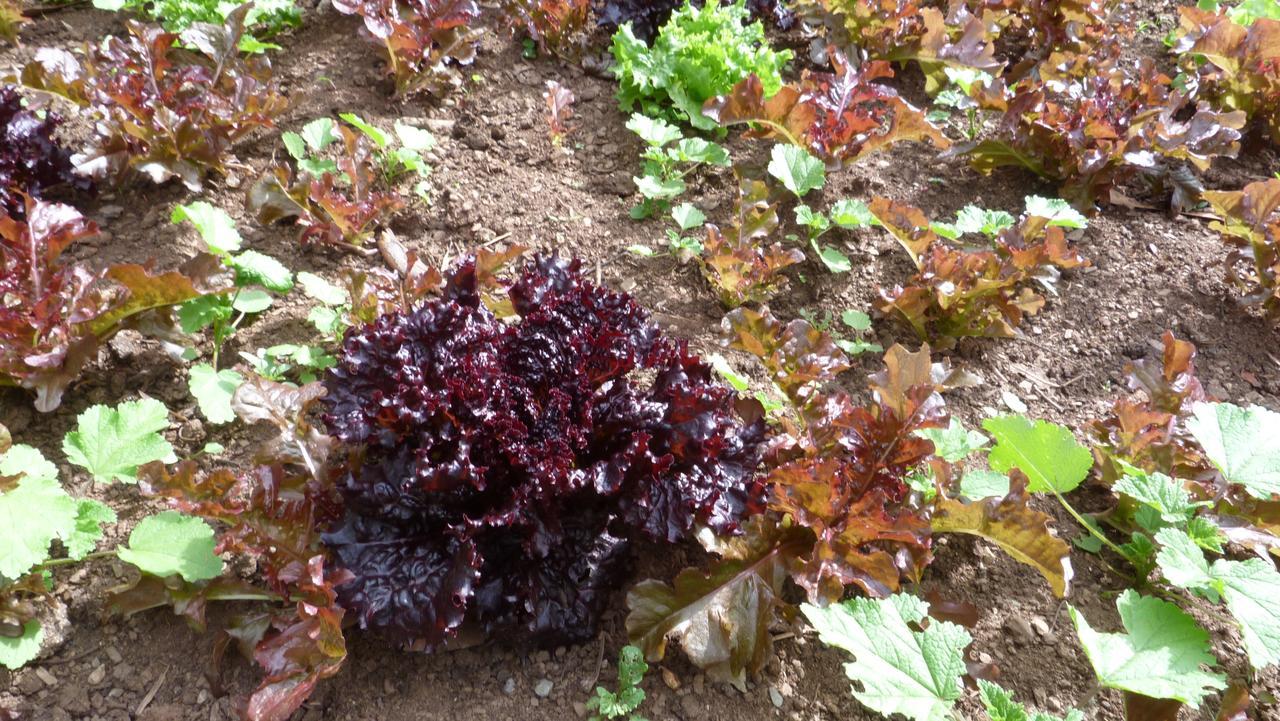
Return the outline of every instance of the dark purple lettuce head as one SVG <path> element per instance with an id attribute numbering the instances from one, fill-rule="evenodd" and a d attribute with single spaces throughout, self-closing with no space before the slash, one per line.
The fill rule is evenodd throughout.
<path id="1" fill-rule="evenodd" d="M 325 422 L 348 456 L 339 484 L 348 510 L 324 540 L 355 580 L 338 588 L 340 600 L 365 627 L 385 630 L 405 640 L 437 646 L 468 621 L 489 629 L 523 629 L 537 642 L 561 643 L 592 637 L 603 606 L 623 582 L 632 541 L 679 543 L 700 525 L 728 535 L 765 506 L 764 487 L 755 472 L 763 451 L 764 421 L 743 424 L 734 413 L 734 396 L 682 342 L 666 338 L 631 297 L 595 285 L 582 276 L 578 262 L 540 256 L 523 267 L 505 288 L 515 316 L 500 319 L 485 304 L 473 260 L 461 263 L 447 281 L 442 297 L 348 332 L 337 365 L 326 375 Z"/>
<path id="2" fill-rule="evenodd" d="M 25 206 L 22 193 L 35 198 L 43 198 L 46 190 L 59 185 L 66 184 L 79 190 L 90 190 L 90 180 L 74 174 L 69 151 L 58 145 L 53 136 L 61 120 L 57 114 L 50 112 L 40 114 L 24 107 L 22 97 L 13 86 L 0 85 L 0 213 L 19 220 L 25 219 Z"/>

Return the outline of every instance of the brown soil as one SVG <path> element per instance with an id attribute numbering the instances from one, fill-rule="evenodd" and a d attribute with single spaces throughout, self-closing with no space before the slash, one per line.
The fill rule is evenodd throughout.
<path id="1" fill-rule="evenodd" d="M 402 213 L 392 227 L 403 241 L 440 264 L 498 237 L 584 259 L 607 284 L 631 292 L 666 325 L 705 352 L 716 350 L 721 308 L 694 268 L 665 257 L 641 260 L 624 250 L 631 244 L 662 245 L 663 223 L 629 220 L 639 144 L 625 128 L 610 82 L 550 60 L 525 61 L 510 43 L 489 36 L 465 90 L 438 104 L 392 101 L 375 48 L 356 38 L 358 23 L 327 9 L 307 14 L 305 26 L 274 57 L 279 73 L 300 102 L 280 126 L 292 130 L 313 117 L 351 111 L 384 126 L 401 117 L 437 130 L 435 201 Z M 1078 243 L 1094 266 L 1065 276 L 1058 296 L 1011 341 L 964 341 L 951 356 L 988 381 L 950 397 L 954 412 L 970 425 L 1003 406 L 1002 391 L 1016 394 L 1036 416 L 1076 425 L 1102 413 L 1119 390 L 1125 361 L 1154 355 L 1153 344 L 1166 328 L 1200 346 L 1200 373 L 1216 396 L 1280 409 L 1280 364 L 1276 330 L 1239 306 L 1223 280 L 1223 244 L 1202 220 L 1115 207 L 1093 221 Z M 165 611 L 113 619 L 103 610 L 103 590 L 127 577 L 123 566 L 102 562 L 57 576 L 73 624 L 64 642 L 21 672 L 0 671 L 0 707 L 25 706 L 35 719 L 178 720 L 233 719 L 233 699 L 252 689 L 257 672 L 239 658 L 228 663 L 222 681 L 229 694 L 218 698 L 206 677 L 214 634 L 198 635 Z M 625 642 L 621 590 L 596 643 L 534 652 L 491 645 L 432 655 L 400 653 L 378 638 L 352 633 L 350 659 L 340 676 L 321 684 L 301 718 L 490 721 L 581 718 L 592 687 L 612 681 L 617 651 Z M 1081 704 L 1095 718 L 1120 719 L 1119 695 L 1096 690 L 1062 602 L 1035 572 L 979 541 L 942 537 L 922 588 L 981 608 L 970 657 L 999 666 L 1000 680 L 1023 700 L 1050 712 Z M 821 647 L 802 624 L 778 628 L 778 655 L 744 693 L 706 681 L 675 652 L 645 682 L 649 719 L 875 719 L 850 696 L 841 653 Z M 172 439 L 182 454 L 215 439 L 228 447 L 227 465 L 248 457 L 253 431 L 203 425 L 185 388 L 182 368 L 151 342 L 126 335 L 114 340 L 52 415 L 36 415 L 22 392 L 0 394 L 0 419 L 17 439 L 61 461 L 60 439 L 84 408 L 147 394 L 166 402 L 179 421 Z M 901 147 L 832 176 L 810 206 L 879 194 L 920 206 L 939 219 L 970 203 L 1018 212 L 1027 193 L 1054 191 L 1015 171 L 982 178 L 960 162 L 941 162 L 925 147 Z M 191 199 L 179 187 L 136 184 L 81 205 L 108 233 L 79 253 L 93 263 L 156 259 L 162 267 L 175 265 L 198 248 L 192 230 L 167 223 L 171 206 Z M 836 277 L 810 262 L 793 275 L 793 288 L 774 305 L 780 316 L 867 308 L 878 287 L 906 278 L 910 264 L 887 234 L 868 232 L 838 238 L 856 268 Z M 243 214 L 242 190 L 254 174 L 247 170 L 210 183 L 204 195 L 238 218 L 251 247 L 283 259 L 291 268 L 326 274 L 377 260 L 300 248 L 291 228 L 259 228 Z M 0 53 L 0 66 L 15 65 L 43 45 L 64 45 L 122 30 L 118 16 L 82 7 L 48 14 L 24 32 L 24 49 Z M 1071 601 L 1100 629 L 1119 629 L 1113 599 L 1122 586 L 1086 554 L 1079 553 Z M 309 338 L 305 298 L 296 293 L 238 334 L 228 352 Z M 548 143 L 541 93 L 547 78 L 566 84 L 577 96 L 575 130 L 562 150 Z M 79 470 L 63 462 L 60 469 L 72 493 L 103 498 L 120 512 L 122 530 L 150 509 L 131 487 L 94 488 Z M 1232 188 L 1279 166 L 1274 148 L 1258 148 L 1209 175 L 1210 187 Z M 696 180 L 695 198 L 714 223 L 731 210 L 732 177 L 715 172 Z M 1234 679 L 1247 673 L 1238 636 L 1219 616 L 1205 612 L 1217 655 Z M 260 170 L 281 147 L 273 133 L 239 147 L 240 161 Z M 884 345 L 915 342 L 888 322 L 876 322 L 875 338 Z M 640 571 L 669 579 L 681 559 L 648 560 Z M 1169 25 L 1168 5 L 1145 3 L 1157 24 L 1148 34 L 1158 37 Z M 764 157 L 764 145 L 732 141 L 738 159 Z M 971 693 L 960 703 L 964 718 L 982 718 Z M 848 376 L 853 384 L 878 361 L 866 356 Z M 1079 530 L 1063 516 L 1058 533 L 1070 538 Z M 1252 718 L 1280 718 L 1274 706 L 1262 706 Z M 1211 712 L 1186 709 L 1180 719 L 1212 718 Z M 544 678 L 554 685 L 542 698 L 533 689 Z M 1280 695 L 1271 674 L 1259 686 Z M 745 373 L 748 359 L 730 357 Z"/>

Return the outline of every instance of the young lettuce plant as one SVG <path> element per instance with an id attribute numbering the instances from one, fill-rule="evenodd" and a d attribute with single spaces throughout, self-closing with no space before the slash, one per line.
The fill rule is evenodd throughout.
<path id="1" fill-rule="evenodd" d="M 93 0 L 93 7 L 110 11 L 125 11 L 157 20 L 168 32 L 181 33 L 198 23 L 223 24 L 232 12 L 249 3 L 223 0 Z M 254 0 L 243 22 L 252 33 L 243 35 L 239 41 L 239 49 L 244 52 L 258 53 L 280 47 L 261 41 L 301 25 L 301 13 L 291 0 Z"/>
<path id="2" fill-rule="evenodd" d="M 492 632 L 521 632 L 537 642 L 557 644 L 590 637 L 609 594 L 618 584 L 634 541 L 672 543 L 691 536 L 696 524 L 731 538 L 764 505 L 763 487 L 755 476 L 765 430 L 760 418 L 741 422 L 734 411 L 734 394 L 680 342 L 664 337 L 631 298 L 593 285 L 577 263 L 544 256 L 522 266 L 509 281 L 496 271 L 512 254 L 488 254 L 466 259 L 446 278 L 442 296 L 380 317 L 348 333 L 336 366 L 325 375 L 324 422 L 344 452 L 333 454 L 346 512 L 323 538 L 350 582 L 336 586 L 342 606 L 352 612 L 357 623 L 418 648 L 438 648 L 467 622 Z"/>
<path id="3" fill-rule="evenodd" d="M 21 26 L 31 22 L 30 18 L 26 17 L 20 4 L 13 0 L 0 0 L 0 38 L 12 44 L 17 45 Z"/>
<path id="4" fill-rule="evenodd" d="M 361 246 L 377 225 L 406 204 L 396 187 L 407 179 L 414 179 L 413 192 L 425 200 L 430 193 L 429 168 L 422 154 L 434 148 L 436 140 L 428 131 L 397 122 L 392 136 L 351 113 L 340 114 L 341 124 L 327 118 L 314 119 L 298 133 L 287 132 L 281 137 L 294 164 L 276 164 L 260 177 L 248 194 L 248 207 L 263 225 L 291 218 L 301 226 L 300 240 L 305 243 L 326 243 L 342 247 Z"/>
<path id="5" fill-rule="evenodd" d="M 22 71 L 21 82 L 30 88 L 58 95 L 76 104 L 93 123 L 94 137 L 86 151 L 71 158 L 79 174 L 119 183 L 130 168 L 139 171 L 158 184 L 177 178 L 193 192 L 200 191 L 206 171 L 227 172 L 225 160 L 235 143 L 258 129 L 274 127 L 274 119 L 288 108 L 289 102 L 276 85 L 269 62 L 264 57 L 244 58 L 238 49 L 250 3 L 231 11 L 223 25 L 197 24 L 180 35 L 128 20 L 126 37 L 108 36 L 102 44 L 89 44 L 75 53 L 53 48 L 40 49 Z M 192 50 L 174 51 L 179 39 Z"/>
<path id="6" fill-rule="evenodd" d="M 424 91 L 433 95 L 442 95 L 461 86 L 464 77 L 457 67 L 470 65 L 474 62 L 481 30 L 470 26 L 479 18 L 479 5 L 473 0 L 336 0 L 334 8 L 344 14 L 361 16 L 364 22 L 363 33 L 371 40 L 384 46 L 388 62 L 388 73 L 394 79 L 397 95 L 402 96 Z"/>
<path id="7" fill-rule="evenodd" d="M 684 178 L 704 164 L 722 167 L 730 166 L 729 154 L 723 147 L 713 142 L 697 138 L 685 138 L 680 128 L 658 119 L 635 112 L 625 125 L 647 144 L 641 156 L 644 162 L 641 176 L 632 178 L 644 199 L 631 210 L 631 218 L 644 219 L 667 210 L 671 201 L 681 195 L 687 188 Z"/>
<path id="8" fill-rule="evenodd" d="M 677 227 L 665 229 L 669 253 L 682 263 L 688 262 L 700 256 L 704 247 L 698 237 L 685 234 L 703 228 L 706 220 L 705 214 L 691 203 L 685 202 L 671 209 L 670 215 Z M 634 245 L 627 248 L 629 252 L 642 257 L 651 257 L 655 255 L 655 251 L 647 245 Z"/>
<path id="9" fill-rule="evenodd" d="M 547 118 L 550 138 L 553 145 L 561 146 L 569 133 L 574 128 L 568 123 L 574 114 L 573 105 L 575 98 L 573 91 L 553 80 L 547 80 L 546 89 L 543 93 L 543 98 L 547 105 Z"/>
<path id="10" fill-rule="evenodd" d="M 1199 96 L 1212 100 L 1218 108 L 1242 111 L 1265 126 L 1273 141 L 1280 142 L 1280 69 L 1275 60 L 1280 38 L 1280 13 L 1273 3 L 1254 3 L 1259 9 L 1266 8 L 1270 17 L 1259 17 L 1240 11 L 1244 4 L 1225 12 L 1194 7 L 1179 7 L 1180 23 L 1173 49 L 1179 56 L 1179 65 L 1184 70 L 1183 78 Z"/>
<path id="11" fill-rule="evenodd" d="M 619 79 L 618 97 L 620 108 L 625 112 L 636 110 L 645 115 L 691 126 L 703 130 L 714 130 L 716 122 L 702 114 L 704 103 L 731 90 L 738 82 L 752 74 L 759 79 L 765 96 L 773 95 L 782 86 L 781 69 L 793 56 L 790 50 L 775 52 L 768 46 L 762 24 L 751 21 L 744 0 L 723 3 L 719 0 L 709 0 L 697 8 L 688 2 L 671 16 L 650 46 L 638 37 L 630 25 L 624 23 L 613 36 L 612 53 L 615 61 L 612 70 Z"/>
<path id="12" fill-rule="evenodd" d="M 887 62 L 875 62 L 853 65 L 838 49 L 830 48 L 828 54 L 834 73 L 805 70 L 798 85 L 786 85 L 772 93 L 756 75 L 746 77 L 728 92 L 707 101 L 702 109 L 706 118 L 726 127 L 743 123 L 751 126 L 745 136 L 778 140 L 806 150 L 833 169 L 900 141 L 928 140 L 939 148 L 949 147 L 949 141 L 921 112 L 901 98 L 893 88 L 876 81 L 894 76 Z"/>
<path id="13" fill-rule="evenodd" d="M 700 259 L 703 275 L 716 291 L 722 304 L 729 308 L 735 308 L 750 302 L 763 303 L 787 286 L 788 280 L 780 271 L 804 260 L 804 254 L 800 250 L 784 248 L 779 242 L 765 247 L 765 239 L 777 230 L 779 223 L 777 208 L 767 182 L 739 176 L 739 195 L 731 222 L 723 232 L 714 224 L 706 224 L 706 239 L 703 243 Z"/>
<path id="14" fill-rule="evenodd" d="M 609 721 L 615 719 L 626 719 L 626 721 L 646 721 L 642 717 L 635 713 L 645 699 L 645 693 L 640 685 L 649 668 L 640 649 L 634 646 L 628 645 L 623 647 L 619 654 L 618 667 L 618 690 L 614 692 L 597 685 L 594 697 L 587 701 L 586 708 L 593 713 L 589 721 Z"/>
<path id="15" fill-rule="evenodd" d="M 6 301 L 0 309 L 0 385 L 18 386 L 36 392 L 36 408 L 45 413 L 58 407 L 65 389 L 96 356 L 98 348 L 120 329 L 131 327 L 152 331 L 171 326 L 169 307 L 226 290 L 228 278 L 210 256 L 198 256 L 178 269 L 160 273 L 145 265 L 117 264 L 96 272 L 81 264 L 65 262 L 61 255 L 77 242 L 97 234 L 97 226 L 69 206 L 25 198 L 25 221 L 0 213 L 0 293 Z"/>
<path id="16" fill-rule="evenodd" d="M 1211 225 L 1233 249 L 1227 258 L 1228 280 L 1246 293 L 1245 300 L 1260 307 L 1265 314 L 1276 323 L 1280 323 L 1280 178 L 1253 182 L 1236 192 L 1207 191 L 1203 194 L 1220 220 Z"/>
<path id="17" fill-rule="evenodd" d="M 577 60 L 586 49 L 588 38 L 588 21 L 591 15 L 591 0 L 501 0 L 502 21 L 513 35 L 523 35 L 543 53 L 550 53 L 568 60 Z"/>
<path id="18" fill-rule="evenodd" d="M 198 231 L 208 251 L 234 276 L 233 288 L 226 293 L 201 297 L 184 303 L 177 312 L 183 333 L 194 334 L 212 328 L 211 362 L 193 365 L 189 372 L 189 387 L 206 419 L 215 424 L 227 423 L 235 419 L 231 406 L 232 395 L 245 378 L 237 370 L 218 368 L 222 347 L 248 316 L 266 311 L 273 303 L 273 294 L 287 293 L 295 286 L 292 272 L 276 259 L 253 250 L 241 250 L 242 240 L 233 219 L 222 210 L 203 201 L 197 201 L 187 205 L 176 205 L 171 218 L 174 223 L 190 222 Z"/>
<path id="19" fill-rule="evenodd" d="M 52 570 L 67 565 L 114 557 L 134 566 L 145 575 L 158 580 L 173 577 L 184 582 L 198 582 L 220 575 L 224 563 L 214 554 L 213 531 L 203 520 L 168 511 L 144 518 L 134 527 L 126 543 L 109 550 L 95 551 L 103 535 L 102 525 L 117 522 L 115 511 L 94 499 L 72 497 L 58 480 L 58 468 L 33 447 L 12 443 L 8 431 L 0 425 L 0 515 L 8 520 L 0 529 L 0 666 L 15 670 L 35 658 L 42 649 L 46 622 L 57 601 Z M 64 448 L 70 461 L 89 470 L 96 481 L 137 483 L 137 465 L 173 455 L 172 449 L 157 431 L 168 426 L 167 411 L 158 401 L 147 399 L 110 408 L 95 405 L 80 416 L 76 429 L 64 437 Z M 59 545 L 64 554 L 53 553 Z"/>

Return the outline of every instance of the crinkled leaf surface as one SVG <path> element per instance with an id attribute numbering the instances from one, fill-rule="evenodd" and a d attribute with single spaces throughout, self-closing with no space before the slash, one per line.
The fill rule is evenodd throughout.
<path id="1" fill-rule="evenodd" d="M 171 445 L 159 433 L 169 426 L 168 411 L 164 404 L 154 399 L 146 398 L 140 400 L 122 403 L 114 409 L 101 405 L 91 407 L 78 417 L 77 428 L 64 437 L 63 448 L 69 461 L 87 469 L 97 481 L 134 483 L 136 479 L 138 467 L 152 461 L 172 462 L 176 459 Z"/>
<path id="2" fill-rule="evenodd" d="M 1280 492 L 1280 414 L 1258 406 L 1245 408 L 1225 403 L 1201 403 L 1194 406 L 1194 417 L 1187 421 L 1187 427 L 1204 448 L 1205 454 L 1218 468 L 1228 482 L 1242 485 L 1254 497 L 1266 500 Z"/>
<path id="3" fill-rule="evenodd" d="M 912 625 L 920 626 L 928 616 L 928 604 L 919 598 L 906 594 L 896 594 L 884 599 L 855 598 L 823 608 L 809 604 L 802 605 L 803 614 L 817 630 L 821 641 L 854 654 L 855 660 L 845 665 L 846 675 L 862 685 L 862 690 L 854 690 L 854 696 L 870 708 L 887 716 L 897 713 L 917 721 L 946 721 L 963 691 L 962 676 L 965 672 L 964 650 L 973 639 L 962 626 L 932 619 L 922 631 L 913 630 Z"/>
<path id="4" fill-rule="evenodd" d="M 1083 713 L 1074 709 L 1068 712 L 1064 718 L 1045 713 L 1028 710 L 1025 706 L 1015 701 L 1012 694 L 1000 686 L 985 679 L 977 679 L 980 697 L 990 721 L 1085 721 Z"/>
<path id="5" fill-rule="evenodd" d="M 198 364 L 190 368 L 189 385 L 192 396 L 196 398 L 201 412 L 207 420 L 214 424 L 224 424 L 235 420 L 235 415 L 231 406 L 231 400 L 236 390 L 244 381 L 244 377 L 235 370 L 227 369 L 216 371 L 208 364 Z"/>
<path id="6" fill-rule="evenodd" d="M 93 551 L 102 536 L 102 524 L 115 522 L 117 518 L 116 512 L 109 507 L 93 499 L 82 498 L 77 500 L 77 511 L 73 531 L 62 539 L 70 557 L 78 560 Z"/>
<path id="7" fill-rule="evenodd" d="M 985 419 L 983 426 L 996 441 L 988 459 L 993 470 L 1004 472 L 1016 467 L 1028 476 L 1028 492 L 1045 492 L 1066 493 L 1076 488 L 1087 476 L 1093 464 L 1093 457 L 1089 450 L 1077 442 L 1069 430 L 1063 426 L 1040 420 L 1033 422 L 1023 416 L 1003 416 Z"/>
<path id="8" fill-rule="evenodd" d="M 1197 708 L 1206 694 L 1226 687 L 1225 675 L 1202 670 L 1202 665 L 1213 669 L 1218 663 L 1210 652 L 1208 635 L 1194 620 L 1175 605 L 1157 598 L 1142 596 L 1132 589 L 1125 591 L 1116 602 L 1125 633 L 1102 633 L 1095 631 L 1075 606 L 1068 607 L 1081 642 L 1100 682 L 1105 687 L 1125 690 L 1154 698 L 1175 699 Z"/>
<path id="9" fill-rule="evenodd" d="M 989 443 L 989 439 L 980 432 L 966 429 L 960 421 L 953 417 L 947 428 L 930 428 L 917 431 L 917 435 L 927 438 L 934 444 L 934 454 L 950 463 L 958 462 L 984 447 Z"/>
<path id="10" fill-rule="evenodd" d="M 23 474 L 16 487 L 0 494 L 0 576 L 15 579 L 22 577 L 34 566 L 48 559 L 50 542 L 56 537 L 69 538 L 76 529 L 77 504 L 58 484 L 56 467 L 45 459 L 39 451 L 29 446 L 15 444 L 0 459 L 0 476 L 13 476 Z"/>
<path id="11" fill-rule="evenodd" d="M 222 573 L 223 563 L 214 552 L 215 538 L 213 529 L 202 519 L 172 511 L 166 511 L 143 519 L 132 531 L 127 544 L 118 548 L 117 553 L 120 558 L 147 573 L 160 577 L 179 575 L 188 583 L 215 578 Z"/>

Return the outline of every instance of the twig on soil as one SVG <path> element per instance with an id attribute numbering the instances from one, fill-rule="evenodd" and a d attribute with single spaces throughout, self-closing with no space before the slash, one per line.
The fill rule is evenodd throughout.
<path id="1" fill-rule="evenodd" d="M 135 717 L 139 717 L 152 701 L 160 689 L 166 679 L 168 668 L 161 670 L 160 675 L 153 686 L 140 703 L 135 712 Z"/>
<path id="2" fill-rule="evenodd" d="M 91 649 L 69 657 L 60 659 L 56 658 L 47 660 L 40 661 L 40 664 L 45 666 L 52 665 L 58 665 L 77 661 L 95 654 L 101 649 L 103 644 L 99 643 Z"/>
<path id="3" fill-rule="evenodd" d="M 510 232 L 506 232 L 482 243 L 478 248 L 486 249 L 511 237 L 512 233 Z"/>
<path id="4" fill-rule="evenodd" d="M 589 692 L 594 688 L 599 680 L 601 668 L 604 660 L 604 651 L 605 643 L 602 635 L 597 645 L 598 652 L 593 677 L 582 686 L 583 690 Z"/>

